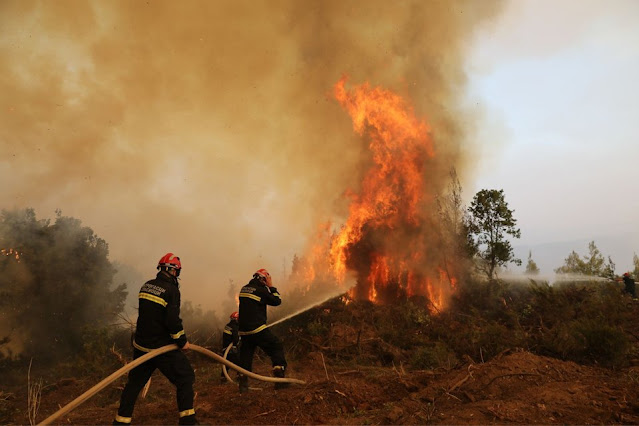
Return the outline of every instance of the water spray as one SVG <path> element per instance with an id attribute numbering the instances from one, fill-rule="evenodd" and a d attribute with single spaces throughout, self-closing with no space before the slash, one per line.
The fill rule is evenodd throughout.
<path id="1" fill-rule="evenodd" d="M 270 324 L 265 328 L 271 327 L 287 320 L 301 314 L 338 296 L 345 294 L 342 289 L 340 291 L 329 296 L 322 300 L 311 305 L 296 311 L 295 312 L 284 317 Z"/>
<path id="2" fill-rule="evenodd" d="M 525 281 L 547 282 L 549 285 L 553 285 L 570 282 L 606 282 L 615 281 L 610 278 L 590 275 L 572 273 L 567 274 L 504 274 L 500 275 L 501 279 L 512 282 Z"/>

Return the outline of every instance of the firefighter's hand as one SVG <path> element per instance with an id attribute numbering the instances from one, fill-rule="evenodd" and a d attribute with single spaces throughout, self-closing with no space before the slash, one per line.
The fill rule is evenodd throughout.
<path id="1" fill-rule="evenodd" d="M 188 341 L 187 341 L 183 347 L 180 349 L 184 351 L 190 349 L 190 345 Z"/>

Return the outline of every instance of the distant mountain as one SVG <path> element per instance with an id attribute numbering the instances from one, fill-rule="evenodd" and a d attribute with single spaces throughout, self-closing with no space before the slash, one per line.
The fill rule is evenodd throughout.
<path id="1" fill-rule="evenodd" d="M 516 240 L 513 244 L 515 255 L 523 261 L 521 267 L 510 265 L 508 269 L 513 272 L 524 272 L 530 250 L 532 253 L 532 259 L 540 269 L 541 274 L 546 275 L 554 274 L 554 270 L 564 264 L 565 260 L 571 252 L 575 251 L 582 257 L 589 253 L 588 246 L 590 242 L 594 241 L 597 247 L 606 259 L 610 256 L 616 267 L 616 273 L 621 274 L 626 271 L 634 269 L 632 260 L 635 253 L 639 255 L 639 232 L 633 232 L 622 235 L 610 235 L 566 241 L 561 241 L 530 245 L 516 245 Z"/>

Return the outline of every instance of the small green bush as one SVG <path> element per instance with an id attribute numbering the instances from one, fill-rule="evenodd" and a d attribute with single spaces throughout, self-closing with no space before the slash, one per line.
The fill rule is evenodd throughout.
<path id="1" fill-rule="evenodd" d="M 618 367 L 623 364 L 630 349 L 631 345 L 627 335 L 619 329 L 592 319 L 585 319 L 574 324 L 573 329 L 576 335 L 577 340 L 581 343 L 580 351 L 575 354 L 581 360 L 594 362 L 607 367 Z"/>
<path id="2" fill-rule="evenodd" d="M 130 360 L 131 354 L 131 330 L 109 327 L 93 328 L 85 327 L 83 334 L 83 348 L 74 358 L 72 375 L 76 376 L 103 377 L 123 366 L 118 357 L 111 349 Z"/>
<path id="3" fill-rule="evenodd" d="M 323 324 L 319 318 L 318 318 L 313 321 L 308 323 L 306 327 L 307 332 L 310 336 L 314 337 L 319 336 L 325 336 L 328 332 L 328 327 L 324 324 Z"/>
<path id="4" fill-rule="evenodd" d="M 410 364 L 413 369 L 422 369 L 451 368 L 458 363 L 457 355 L 443 342 L 436 342 L 417 348 L 413 353 L 410 360 Z"/>

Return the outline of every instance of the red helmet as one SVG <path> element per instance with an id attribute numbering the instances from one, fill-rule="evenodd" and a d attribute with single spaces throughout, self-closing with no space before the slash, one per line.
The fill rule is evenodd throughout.
<path id="1" fill-rule="evenodd" d="M 629 274 L 630 273 L 626 272 L 622 275 L 625 277 L 629 276 Z"/>
<path id="2" fill-rule="evenodd" d="M 180 258 L 172 253 L 168 253 L 165 255 L 159 260 L 157 268 L 159 269 L 163 267 L 176 269 L 177 271 L 181 270 L 181 265 Z"/>
<path id="3" fill-rule="evenodd" d="M 233 320 L 237 320 L 235 321 L 239 320 L 239 314 L 236 310 L 236 312 L 234 312 L 230 315 L 230 319 Z"/>
<path id="4" fill-rule="evenodd" d="M 272 282 L 271 276 L 270 276 L 269 272 L 265 269 L 260 269 L 253 274 L 253 278 L 258 279 L 270 287 Z"/>

